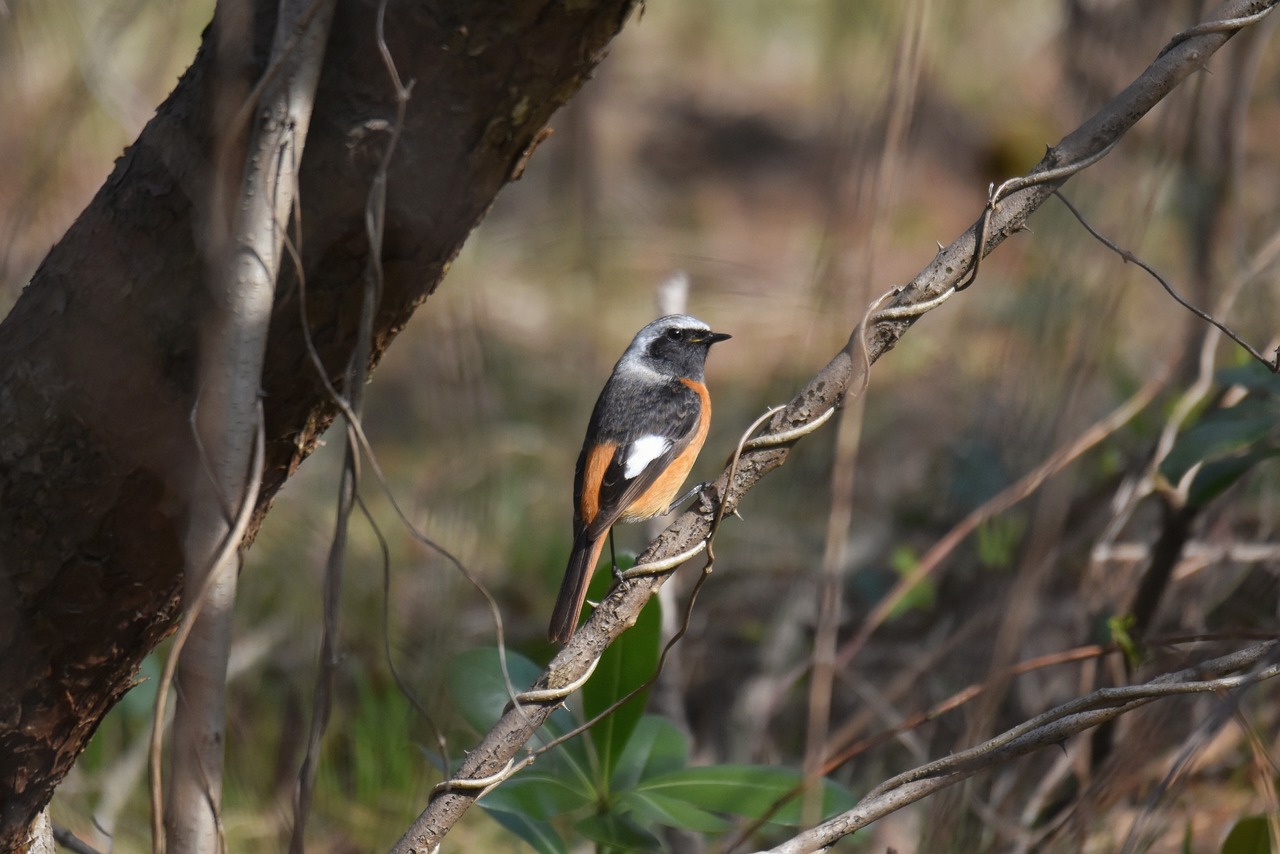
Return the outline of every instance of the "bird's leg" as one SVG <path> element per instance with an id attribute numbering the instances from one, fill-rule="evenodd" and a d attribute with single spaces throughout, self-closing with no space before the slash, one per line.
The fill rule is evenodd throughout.
<path id="1" fill-rule="evenodd" d="M 618 567 L 614 545 L 614 536 L 613 529 L 610 527 L 609 536 L 609 544 L 611 556 L 611 561 L 612 573 L 615 583 L 620 583 L 623 579 L 623 573 Z"/>
<path id="2" fill-rule="evenodd" d="M 689 499 L 699 495 L 712 484 L 707 481 L 703 481 L 693 486 L 689 490 L 673 501 L 661 515 L 669 514 L 682 504 Z"/>

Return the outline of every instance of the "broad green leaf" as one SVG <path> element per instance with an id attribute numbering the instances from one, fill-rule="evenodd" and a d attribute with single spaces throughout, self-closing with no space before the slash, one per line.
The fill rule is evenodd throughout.
<path id="1" fill-rule="evenodd" d="M 514 813 L 499 811 L 488 811 L 488 815 L 500 825 L 534 848 L 540 854 L 568 854 L 569 849 L 551 826 L 545 822 L 535 821 Z"/>
<path id="2" fill-rule="evenodd" d="M 1261 815 L 1246 816 L 1236 822 L 1226 838 L 1221 849 L 1221 854 L 1272 854 L 1267 819 Z"/>
<path id="3" fill-rule="evenodd" d="M 612 792 L 626 792 L 644 779 L 684 768 L 687 762 L 688 747 L 685 735 L 671 722 L 660 716 L 646 714 L 640 719 L 616 764 L 611 786 Z"/>
<path id="4" fill-rule="evenodd" d="M 792 793 L 804 779 L 801 773 L 789 769 L 749 765 L 719 765 L 685 769 L 644 780 L 637 787 L 636 791 L 684 801 L 699 808 L 759 819 L 782 798 Z M 829 780 L 823 780 L 822 815 L 830 815 L 852 806 L 852 798 L 846 790 Z M 800 798 L 797 794 L 769 820 L 785 824 L 799 823 Z"/>
<path id="5" fill-rule="evenodd" d="M 640 614 L 635 625 L 624 633 L 605 650 L 595 671 L 581 692 L 582 711 L 586 719 L 591 719 L 652 677 L 656 669 L 660 648 L 660 614 L 656 597 Z M 633 731 L 643 714 L 648 693 L 647 689 L 597 724 L 589 732 L 599 762 L 599 786 L 606 787 Z M 599 573 L 605 583 L 609 581 L 607 573 Z"/>
<path id="6" fill-rule="evenodd" d="M 467 723 L 480 733 L 487 732 L 499 718 L 511 698 L 503 676 L 497 649 L 493 646 L 463 651 L 450 662 L 448 679 L 450 694 L 457 709 Z M 540 674 L 540 668 L 527 658 L 508 650 L 506 656 L 507 669 L 515 692 L 524 691 Z"/>
<path id="7" fill-rule="evenodd" d="M 465 651 L 456 656 L 449 666 L 448 684 L 451 698 L 464 720 L 479 733 L 487 732 L 499 718 L 511 699 L 507 686 L 503 679 L 497 647 L 485 647 Z M 529 659 L 508 649 L 506 659 L 512 687 L 517 693 L 526 689 L 541 675 L 541 669 Z M 556 710 L 547 720 L 544 730 L 554 737 L 568 731 L 573 725 L 572 717 L 562 710 Z"/>
<path id="8" fill-rule="evenodd" d="M 575 828 L 581 835 L 602 845 L 629 851 L 639 851 L 658 850 L 662 847 L 659 839 L 629 819 L 615 812 L 589 816 L 576 823 Z"/>
<path id="9" fill-rule="evenodd" d="M 585 806 L 594 801 L 594 792 L 588 788 L 574 785 L 575 780 L 569 775 L 550 776 L 543 773 L 521 774 L 501 784 L 478 801 L 485 809 L 518 814 L 530 819 L 545 821 Z"/>
<path id="10" fill-rule="evenodd" d="M 600 798 L 599 789 L 593 772 L 594 764 L 585 738 L 576 737 L 562 744 L 538 761 L 543 774 L 561 779 L 566 785 L 588 794 L 589 800 L 594 801 Z"/>
<path id="11" fill-rule="evenodd" d="M 623 794 L 619 799 L 616 806 L 617 811 L 624 814 L 632 814 L 640 825 L 660 824 L 664 826 L 675 827 L 701 833 L 721 833 L 731 828 L 732 824 L 716 815 L 682 800 L 661 795 L 653 792 L 643 793 L 634 791 Z"/>
<path id="12" fill-rule="evenodd" d="M 824 778 L 822 782 L 822 799 L 820 809 L 822 816 L 827 817 L 852 809 L 855 801 L 852 795 L 846 788 L 832 780 Z M 803 821 L 804 795 L 799 795 L 786 803 L 770 820 L 774 823 L 792 826 L 799 826 Z M 795 772 L 796 783 L 803 779 L 801 772 Z"/>

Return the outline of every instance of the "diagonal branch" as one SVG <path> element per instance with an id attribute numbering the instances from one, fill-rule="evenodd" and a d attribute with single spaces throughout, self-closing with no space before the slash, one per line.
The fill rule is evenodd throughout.
<path id="1" fill-rule="evenodd" d="M 844 402 L 848 393 L 860 394 L 872 364 L 894 346 L 915 320 L 971 282 L 974 263 L 1024 227 L 1030 215 L 1076 172 L 1100 159 L 1132 126 L 1194 72 L 1238 30 L 1259 19 L 1278 0 L 1229 0 L 1214 11 L 1210 24 L 1179 35 L 1137 79 L 1046 154 L 1030 175 L 1001 185 L 976 223 L 939 253 L 913 281 L 876 301 L 843 350 L 818 372 L 773 421 L 767 435 L 747 445 L 731 480 L 726 470 L 708 493 L 719 497 L 725 512 L 733 512 L 743 496 L 771 471 L 784 464 L 795 441 Z M 605 648 L 633 623 L 640 610 L 665 579 L 665 574 L 633 576 L 617 585 L 534 685 L 538 688 L 558 688 L 580 680 Z M 561 699 L 509 709 L 465 760 L 456 775 L 459 779 L 491 778 L 507 767 Z M 433 851 L 482 790 L 445 788 L 437 792 L 393 850 L 402 854 Z M 683 514 L 637 558 L 646 565 L 689 552 L 707 536 L 717 509 L 705 503 Z"/>
<path id="2" fill-rule="evenodd" d="M 1033 718 L 980 745 L 914 769 L 879 786 L 854 807 L 770 850 L 774 854 L 803 854 L 826 849 L 837 840 L 909 804 L 960 781 L 980 771 L 1049 745 L 1059 744 L 1067 738 L 1163 697 L 1243 689 L 1280 674 L 1280 665 L 1274 661 L 1280 643 L 1274 641 L 1256 645 L 1178 672 L 1167 674 L 1140 685 L 1100 689 Z"/>

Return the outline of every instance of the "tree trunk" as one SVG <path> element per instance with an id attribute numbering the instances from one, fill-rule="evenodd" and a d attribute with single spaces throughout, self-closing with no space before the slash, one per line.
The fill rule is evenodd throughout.
<path id="1" fill-rule="evenodd" d="M 209 32 L 193 64 L 79 219 L 50 253 L 0 329 L 0 850 L 25 849 L 31 825 L 107 710 L 131 686 L 141 660 L 171 629 L 182 605 L 183 534 L 195 456 L 190 416 L 196 386 L 199 332 L 211 309 L 201 248 L 211 232 L 205 214 L 215 181 L 213 146 L 220 117 Z M 521 164 L 550 115 L 580 87 L 629 13 L 631 0 L 585 4 L 440 1 L 390 6 L 387 43 L 402 78 L 416 82 L 387 186 L 384 297 L 373 335 L 374 362 L 418 305 L 432 292 L 465 238 Z M 341 376 L 356 330 L 366 249 L 363 203 L 395 110 L 394 92 L 374 38 L 374 4 L 346 0 L 337 4 L 301 173 L 300 192 L 308 320 L 331 378 Z M 260 520 L 276 491 L 307 455 L 335 413 L 303 347 L 296 277 L 286 264 L 277 289 L 262 385 L 267 438 L 265 475 L 256 518 Z M 273 36 L 276 6 L 263 0 L 254 5 L 252 81 L 261 74 Z"/>

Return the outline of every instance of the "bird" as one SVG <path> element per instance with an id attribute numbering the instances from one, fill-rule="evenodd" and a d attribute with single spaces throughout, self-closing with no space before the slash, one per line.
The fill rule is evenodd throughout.
<path id="1" fill-rule="evenodd" d="M 711 346 L 732 336 L 712 331 L 708 324 L 689 315 L 673 314 L 654 320 L 639 331 L 615 365 L 594 406 L 574 475 L 573 545 L 549 627 L 549 640 L 566 644 L 575 631 L 588 586 L 605 541 L 617 522 L 636 522 L 664 514 L 703 488 L 703 483 L 676 499 L 707 436 L 712 409 L 705 381 L 705 363 Z"/>

